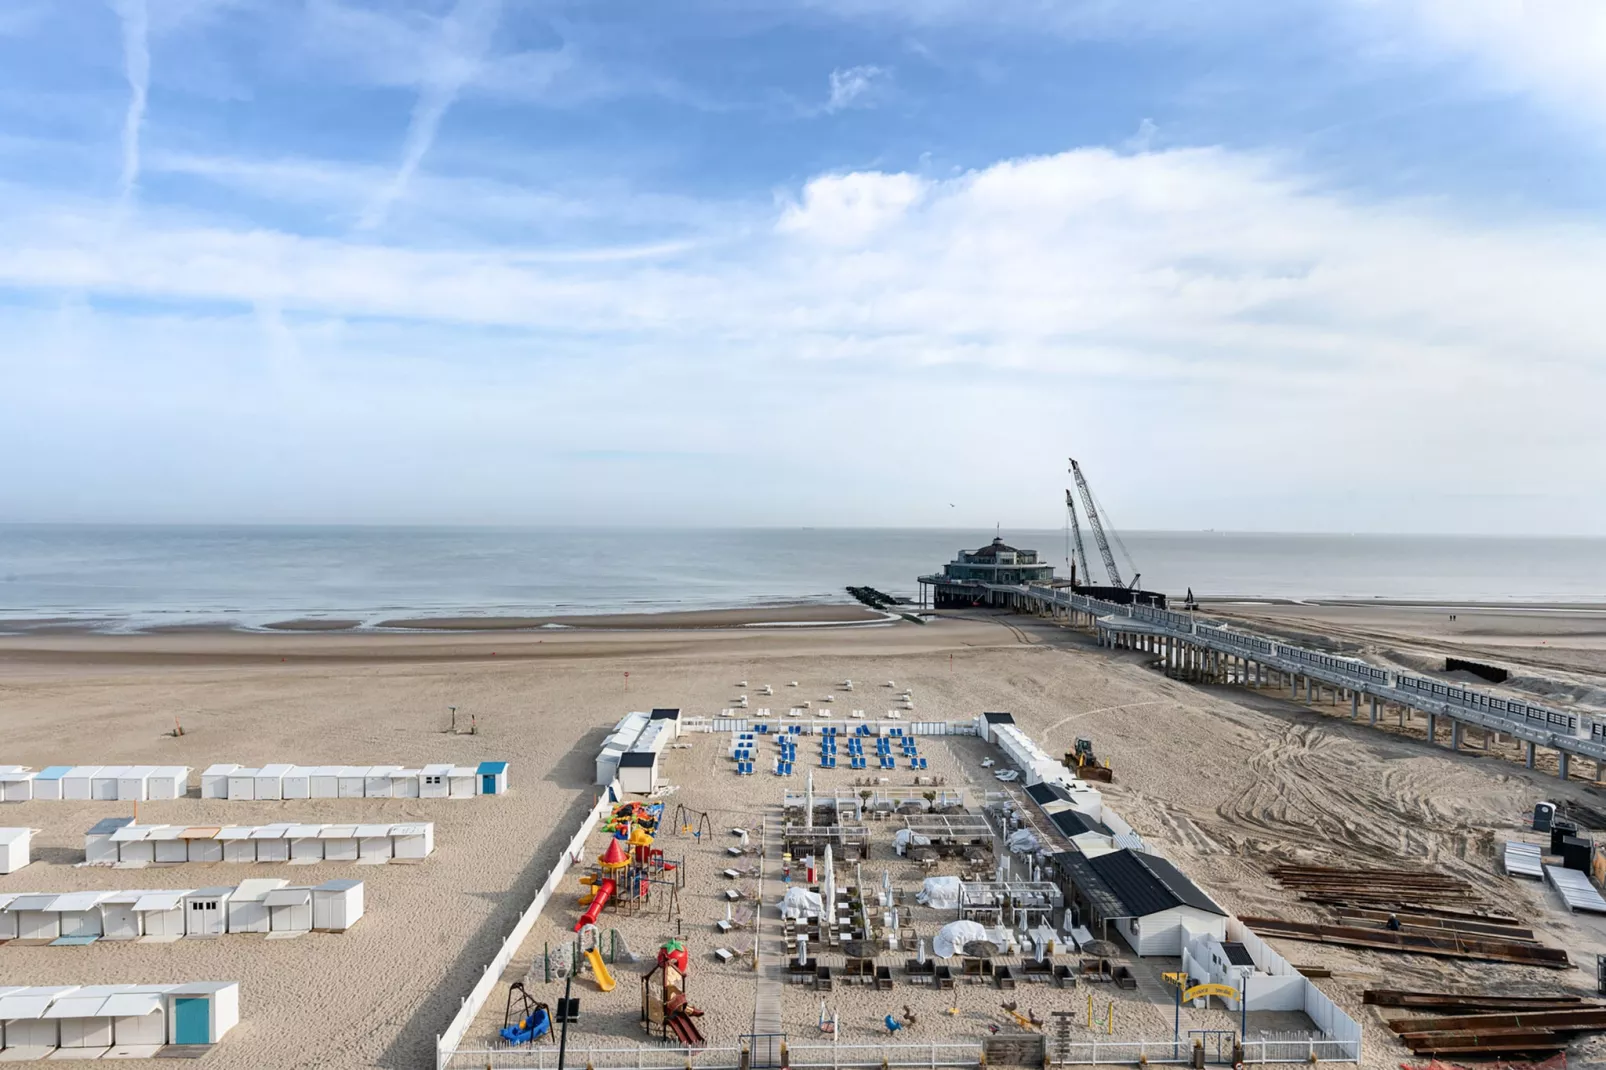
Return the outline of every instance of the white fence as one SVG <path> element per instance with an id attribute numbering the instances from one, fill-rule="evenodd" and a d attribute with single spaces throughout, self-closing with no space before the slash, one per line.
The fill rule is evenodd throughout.
<path id="1" fill-rule="evenodd" d="M 616 781 L 601 797 L 585 819 L 554 865 L 545 882 L 484 971 L 444 1033 L 437 1037 L 436 1070 L 445 1070 L 449 1066 L 523 1066 L 523 1062 L 491 1063 L 481 1058 L 486 1052 L 458 1053 L 472 1054 L 477 1061 L 461 1062 L 456 1057 L 458 1047 L 512 958 L 527 936 L 547 903 L 558 888 L 575 858 L 582 856 L 586 840 L 602 818 L 615 804 L 610 801 L 610 793 L 617 796 Z M 528 1057 L 528 1052 L 490 1053 Z M 675 1065 L 674 1070 L 684 1070 L 683 1062 Z"/>

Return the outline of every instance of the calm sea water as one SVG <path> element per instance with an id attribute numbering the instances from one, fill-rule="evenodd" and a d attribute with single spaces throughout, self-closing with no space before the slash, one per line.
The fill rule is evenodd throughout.
<path id="1" fill-rule="evenodd" d="M 912 596 L 917 575 L 935 571 L 960 548 L 984 545 L 993 532 L 965 530 L 744 529 L 740 530 L 617 530 L 259 527 L 0 526 L 0 619 L 51 617 L 104 621 L 110 629 L 222 620 L 248 627 L 304 615 L 355 617 L 371 623 L 394 616 L 460 614 L 514 615 L 666 610 L 841 600 L 845 584 L 864 584 Z M 1467 600 L 1606 601 L 1606 539 L 1432 537 L 1131 532 L 1123 537 L 1147 588 L 1209 596 L 1305 598 L 1338 597 Z M 1062 531 L 1004 532 L 1011 544 L 1036 549 L 1064 570 L 1065 543 Z"/>

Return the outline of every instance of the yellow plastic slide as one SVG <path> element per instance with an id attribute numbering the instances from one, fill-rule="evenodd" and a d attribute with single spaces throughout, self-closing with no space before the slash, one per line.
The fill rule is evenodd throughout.
<path id="1" fill-rule="evenodd" d="M 609 992 L 614 989 L 616 981 L 607 968 L 598 949 L 593 948 L 584 953 L 590 965 L 598 987 L 603 992 Z"/>

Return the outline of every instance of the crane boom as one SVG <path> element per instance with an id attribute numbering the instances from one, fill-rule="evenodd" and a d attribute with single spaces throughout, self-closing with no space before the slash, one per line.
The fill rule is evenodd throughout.
<path id="1" fill-rule="evenodd" d="M 1090 490 L 1077 461 L 1073 457 L 1070 461 L 1071 470 L 1095 537 L 1110 584 L 1115 587 L 1125 586 L 1121 576 Z"/>
<path id="2" fill-rule="evenodd" d="M 1086 553 L 1080 526 L 1075 507 L 1073 492 L 1066 488 L 1066 505 L 1069 522 L 1074 541 L 1073 573 L 1080 578 L 1083 585 L 1090 585 Z"/>

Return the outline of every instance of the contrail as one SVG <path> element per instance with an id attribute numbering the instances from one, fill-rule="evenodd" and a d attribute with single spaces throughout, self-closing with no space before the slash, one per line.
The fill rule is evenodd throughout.
<path id="1" fill-rule="evenodd" d="M 392 206 L 402 195 L 435 140 L 441 121 L 466 83 L 474 76 L 496 26 L 501 0 L 459 0 L 442 24 L 438 51 L 424 75 L 423 83 L 413 110 L 404 145 L 402 160 L 396 172 L 367 205 L 359 221 L 359 229 L 372 229 L 382 224 Z"/>
<path id="2" fill-rule="evenodd" d="M 125 75 L 130 87 L 130 95 L 122 130 L 122 164 L 119 183 L 119 199 L 125 204 L 132 196 L 138 181 L 140 166 L 140 136 L 147 105 L 150 65 L 147 0 L 113 0 L 113 7 L 122 23 Z"/>

